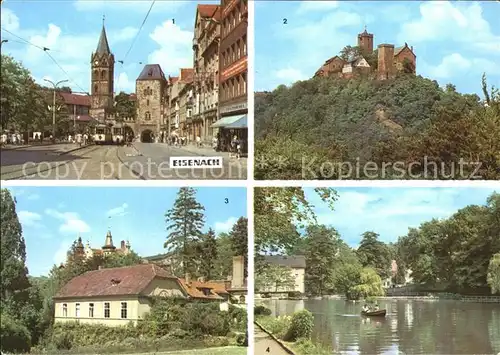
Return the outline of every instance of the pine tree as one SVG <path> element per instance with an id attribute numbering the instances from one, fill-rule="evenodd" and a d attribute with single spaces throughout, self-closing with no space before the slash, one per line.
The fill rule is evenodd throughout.
<path id="1" fill-rule="evenodd" d="M 178 193 L 176 200 L 172 209 L 168 210 L 165 215 L 167 226 L 167 231 L 170 231 L 163 246 L 176 254 L 182 262 L 182 268 L 184 273 L 194 271 L 194 257 L 195 255 L 193 246 L 201 241 L 202 233 L 202 229 L 204 225 L 204 208 L 196 199 L 196 190 L 189 187 L 181 187 Z"/>
<path id="2" fill-rule="evenodd" d="M 244 269 L 244 276 L 247 277 L 247 263 L 246 263 L 248 252 L 248 218 L 240 217 L 233 227 L 229 235 L 231 241 L 233 254 L 235 256 L 244 256 L 245 260 Z"/>
<path id="3" fill-rule="evenodd" d="M 214 274 L 215 262 L 217 258 L 217 243 L 216 239 L 215 232 L 210 228 L 208 232 L 203 235 L 203 240 L 201 244 L 201 253 L 200 258 L 201 262 L 200 273 L 206 280 L 210 280 Z"/>
<path id="4" fill-rule="evenodd" d="M 16 202 L 7 188 L 1 190 L 1 255 L 0 262 L 1 284 L 1 296 L 2 301 L 8 301 L 21 291 L 26 291 L 30 286 L 26 264 L 26 250 L 25 241 L 22 235 L 22 228 L 16 212 Z"/>

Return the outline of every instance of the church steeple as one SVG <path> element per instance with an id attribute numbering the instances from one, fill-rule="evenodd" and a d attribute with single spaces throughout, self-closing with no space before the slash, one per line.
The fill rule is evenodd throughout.
<path id="1" fill-rule="evenodd" d="M 111 53 L 108 42 L 105 28 L 104 23 L 103 24 L 98 44 L 97 48 L 95 53 L 101 55 L 110 55 Z"/>

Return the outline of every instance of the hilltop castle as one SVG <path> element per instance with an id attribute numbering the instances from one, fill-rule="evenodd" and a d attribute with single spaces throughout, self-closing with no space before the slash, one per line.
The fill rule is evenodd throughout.
<path id="1" fill-rule="evenodd" d="M 120 248 L 117 248 L 113 243 L 112 236 L 110 231 L 108 231 L 105 240 L 105 244 L 101 249 L 97 249 L 91 248 L 90 244 L 88 240 L 84 247 L 81 237 L 79 236 L 76 243 L 75 254 L 79 255 L 84 256 L 85 259 L 89 259 L 96 255 L 100 255 L 105 256 L 116 253 L 120 254 L 125 255 L 129 254 L 131 250 L 130 243 L 123 240 L 121 242 Z"/>
<path id="2" fill-rule="evenodd" d="M 384 80 L 394 78 L 398 72 L 416 73 L 416 56 L 413 51 L 413 47 L 409 47 L 407 43 L 403 46 L 395 48 L 394 44 L 379 44 L 377 50 L 373 50 L 373 34 L 367 32 L 366 27 L 363 33 L 358 34 L 358 39 L 357 50 L 352 57 L 348 58 L 339 56 L 335 56 L 327 60 L 315 74 L 314 77 L 323 77 L 334 76 L 348 79 L 356 75 L 363 74 L 375 74 L 377 79 Z"/>

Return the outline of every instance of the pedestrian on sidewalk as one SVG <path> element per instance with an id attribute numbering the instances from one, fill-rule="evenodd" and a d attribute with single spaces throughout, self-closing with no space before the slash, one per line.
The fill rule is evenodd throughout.
<path id="1" fill-rule="evenodd" d="M 198 148 L 201 148 L 202 146 L 201 142 L 201 138 L 198 136 L 196 136 L 196 144 Z"/>
<path id="2" fill-rule="evenodd" d="M 235 154 L 235 156 L 238 160 L 240 159 L 241 147 L 241 143 L 237 136 L 235 135 L 233 138 L 233 139 L 232 143 Z"/>

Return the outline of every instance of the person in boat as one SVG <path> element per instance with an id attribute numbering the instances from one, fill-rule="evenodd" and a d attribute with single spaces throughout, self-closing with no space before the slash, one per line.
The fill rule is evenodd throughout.
<path id="1" fill-rule="evenodd" d="M 376 311 L 378 311 L 380 309 L 378 304 L 376 304 L 373 310 Z"/>
<path id="2" fill-rule="evenodd" d="M 367 304 L 364 304 L 363 308 L 362 309 L 363 312 L 369 312 L 370 310 Z"/>

